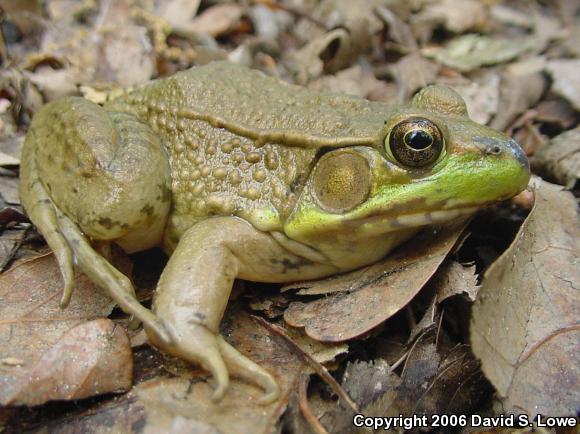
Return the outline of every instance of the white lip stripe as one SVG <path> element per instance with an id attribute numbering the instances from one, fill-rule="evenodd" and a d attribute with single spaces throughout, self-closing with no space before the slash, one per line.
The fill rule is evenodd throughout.
<path id="1" fill-rule="evenodd" d="M 396 222 L 393 224 L 393 228 L 410 227 L 414 227 L 432 224 L 442 223 L 456 218 L 463 215 L 471 214 L 477 211 L 478 207 L 471 207 L 467 208 L 463 208 L 447 210 L 441 210 L 425 213 L 412 214 L 400 216 L 396 218 Z"/>

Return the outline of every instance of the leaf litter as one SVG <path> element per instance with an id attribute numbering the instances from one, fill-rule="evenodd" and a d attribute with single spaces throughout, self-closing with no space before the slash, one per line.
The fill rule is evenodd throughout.
<path id="1" fill-rule="evenodd" d="M 401 247 L 392 258 L 368 268 L 318 282 L 280 287 L 243 283 L 249 290 L 228 309 L 221 331 L 229 341 L 276 374 L 284 390 L 281 401 L 266 408 L 254 404 L 260 390 L 234 379 L 231 396 L 219 405 L 212 404 L 206 372 L 152 350 L 121 312 L 81 275 L 70 308 L 61 311 L 57 304 L 61 282 L 53 260 L 22 213 L 17 194 L 19 151 L 31 118 L 43 103 L 62 96 L 80 94 L 102 103 L 109 91 L 219 59 L 228 59 L 312 88 L 359 95 L 374 100 L 405 102 L 421 87 L 434 83 L 449 85 L 463 94 L 472 117 L 514 136 L 531 158 L 534 171 L 578 194 L 577 133 L 579 120 L 578 43 L 580 24 L 577 2 L 480 1 L 436 0 L 427 2 L 322 0 L 244 1 L 169 0 L 165 2 L 52 0 L 43 3 L 9 0 L 3 4 L 0 81 L 0 242 L 4 272 L 0 277 L 0 330 L 12 343 L 0 349 L 0 384 L 0 402 L 25 405 L 0 407 L 0 432 L 42 431 L 99 432 L 103 424 L 112 432 L 274 432 L 283 428 L 290 433 L 315 432 L 352 433 L 352 409 L 339 398 L 345 392 L 365 415 L 431 414 L 445 411 L 457 414 L 494 414 L 508 411 L 574 414 L 578 388 L 577 331 L 577 235 L 572 216 L 576 206 L 571 194 L 536 180 L 535 205 L 527 220 L 531 192 L 477 216 L 463 233 L 443 240 L 420 238 Z M 161 255 L 134 255 L 138 298 L 147 304 L 164 259 Z M 325 371 L 338 381 L 335 386 L 312 373 Z M 248 311 L 267 318 L 271 327 L 249 317 Z M 72 360 L 83 360 L 78 371 L 68 370 Z M 122 395 L 89 396 L 129 389 Z M 128 347 L 127 332 L 134 343 L 132 359 Z M 282 326 L 284 339 L 273 330 Z M 513 311 L 521 322 L 513 324 Z"/>

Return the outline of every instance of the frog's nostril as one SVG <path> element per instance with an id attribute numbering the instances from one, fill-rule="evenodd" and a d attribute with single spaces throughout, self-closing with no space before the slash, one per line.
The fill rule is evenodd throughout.
<path id="1" fill-rule="evenodd" d="M 486 153 L 489 155 L 499 155 L 502 153 L 502 149 L 498 144 L 494 144 L 492 145 L 488 145 L 486 148 Z"/>

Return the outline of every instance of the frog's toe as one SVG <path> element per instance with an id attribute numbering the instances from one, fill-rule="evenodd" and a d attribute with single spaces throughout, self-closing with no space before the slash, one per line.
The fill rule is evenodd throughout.
<path id="1" fill-rule="evenodd" d="M 271 374 L 254 362 L 243 355 L 237 350 L 225 341 L 220 335 L 218 341 L 222 355 L 231 374 L 250 382 L 256 384 L 263 389 L 265 393 L 257 402 L 264 405 L 269 404 L 277 400 L 280 394 L 280 390 L 277 382 Z"/>
<path id="2" fill-rule="evenodd" d="M 74 272 L 72 266 L 68 266 L 68 262 L 67 264 L 61 265 L 61 272 L 64 282 L 63 293 L 60 302 L 60 307 L 64 309 L 68 306 L 72 295 L 74 284 Z M 60 260 L 58 264 L 61 264 Z"/>
<path id="3" fill-rule="evenodd" d="M 228 369 L 222 357 L 221 349 L 218 344 L 215 334 L 204 326 L 199 324 L 190 323 L 188 328 L 184 330 L 175 330 L 169 324 L 167 329 L 172 337 L 171 342 L 167 344 L 159 341 L 157 335 L 148 323 L 144 323 L 147 333 L 153 343 L 163 351 L 198 365 L 210 372 L 215 382 L 215 389 L 212 396 L 212 401 L 218 401 L 223 398 L 229 386 L 229 376 Z M 157 317 L 158 320 L 163 321 L 161 318 Z"/>

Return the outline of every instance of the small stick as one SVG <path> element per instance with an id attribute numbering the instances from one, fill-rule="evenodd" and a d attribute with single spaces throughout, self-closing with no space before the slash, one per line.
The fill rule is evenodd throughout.
<path id="1" fill-rule="evenodd" d="M 317 417 L 313 414 L 308 403 L 307 394 L 307 389 L 310 379 L 309 375 L 303 374 L 300 379 L 299 392 L 299 407 L 303 416 L 308 423 L 315 432 L 317 434 L 329 434 L 328 432 L 320 422 Z"/>
<path id="2" fill-rule="evenodd" d="M 318 374 L 320 378 L 328 384 L 335 394 L 353 410 L 357 413 L 360 412 L 357 406 L 344 389 L 340 385 L 330 374 L 326 368 L 301 349 L 285 331 L 282 327 L 272 324 L 260 317 L 252 316 L 257 322 L 270 331 L 284 339 L 293 351 L 301 356 L 308 365 Z"/>

